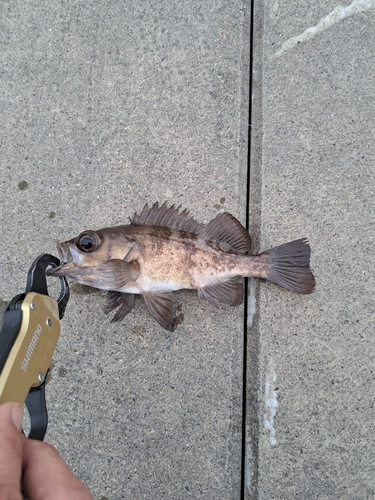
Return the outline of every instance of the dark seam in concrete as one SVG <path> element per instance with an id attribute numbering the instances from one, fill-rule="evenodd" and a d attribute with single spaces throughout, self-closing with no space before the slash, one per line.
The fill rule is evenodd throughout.
<path id="1" fill-rule="evenodd" d="M 246 492 L 245 478 L 246 456 L 246 435 L 247 413 L 247 392 L 246 388 L 247 382 L 247 327 L 248 313 L 247 309 L 248 295 L 248 278 L 244 279 L 244 313 L 243 336 L 243 367 L 242 410 L 242 444 L 241 467 L 241 500 L 245 500 Z M 252 85 L 253 63 L 253 37 L 254 15 L 254 0 L 250 1 L 250 42 L 249 87 L 249 97 L 248 129 L 247 174 L 246 199 L 246 230 L 249 231 L 250 194 L 251 142 L 251 126 L 249 126 L 252 122 Z"/>

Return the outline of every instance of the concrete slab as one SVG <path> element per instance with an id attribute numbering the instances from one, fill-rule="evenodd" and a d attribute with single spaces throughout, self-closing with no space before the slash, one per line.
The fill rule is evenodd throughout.
<path id="1" fill-rule="evenodd" d="M 375 288 L 374 273 L 375 151 L 373 114 L 375 94 L 375 31 L 374 2 L 355 1 L 343 7 L 332 1 L 320 1 L 309 4 L 267 1 L 255 3 L 254 103 L 252 121 L 251 205 L 250 216 L 257 246 L 262 249 L 302 236 L 309 237 L 312 249 L 312 263 L 317 281 L 317 290 L 312 297 L 300 297 L 266 284 L 253 287 L 251 297 L 256 313 L 249 331 L 248 423 L 246 469 L 247 498 L 256 499 L 366 499 L 375 497 L 374 412 L 375 312 L 373 298 Z"/>
<path id="2" fill-rule="evenodd" d="M 33 259 L 42 252 L 55 252 L 54 241 L 68 239 L 84 229 L 120 224 L 147 202 L 167 200 L 186 206 L 197 219 L 208 222 L 219 211 L 229 210 L 245 222 L 249 47 L 249 5 L 241 0 L 229 3 L 154 1 L 59 2 L 51 1 L 1 2 L 1 104 L 2 112 L 1 145 L 1 270 L 0 295 L 4 303 L 24 289 L 26 272 Z M 119 499 L 238 498 L 240 489 L 242 402 L 243 309 L 221 308 L 217 311 L 191 293 L 175 294 L 184 319 L 174 334 L 161 330 L 148 314 L 141 300 L 123 324 L 111 325 L 101 311 L 105 296 L 74 285 L 47 389 L 50 423 L 46 440 L 55 445 L 77 475 L 88 485 L 96 499 Z"/>

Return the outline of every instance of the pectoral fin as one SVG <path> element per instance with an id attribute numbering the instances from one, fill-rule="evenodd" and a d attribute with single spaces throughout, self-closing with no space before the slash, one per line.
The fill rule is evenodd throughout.
<path id="1" fill-rule="evenodd" d="M 152 292 L 144 293 L 143 296 L 150 313 L 162 327 L 169 331 L 173 331 L 175 323 L 175 309 L 173 300 L 173 296 L 171 292 L 164 292 Z"/>
<path id="2" fill-rule="evenodd" d="M 227 281 L 214 285 L 205 287 L 198 290 L 198 296 L 200 297 L 204 296 L 210 303 L 216 307 L 218 307 L 219 302 L 223 302 L 229 305 L 233 306 L 237 306 L 241 304 L 243 300 L 243 287 L 242 283 L 238 282 L 239 277 L 235 277 Z"/>
<path id="3" fill-rule="evenodd" d="M 106 304 L 103 310 L 105 314 L 107 314 L 117 308 L 117 311 L 111 320 L 111 323 L 118 322 L 122 321 L 128 313 L 133 309 L 134 303 L 135 295 L 131 294 L 113 291 L 109 291 L 107 295 Z"/>
<path id="4" fill-rule="evenodd" d="M 142 259 L 142 245 L 138 243 L 134 243 L 130 250 L 129 251 L 126 255 L 124 259 L 124 261 L 128 263 L 140 260 Z"/>
<path id="5" fill-rule="evenodd" d="M 127 282 L 136 280 L 139 275 L 138 266 L 136 262 L 127 263 L 119 259 L 112 259 L 96 267 L 95 271 L 100 277 L 101 286 L 102 289 L 113 290 L 121 289 Z"/>

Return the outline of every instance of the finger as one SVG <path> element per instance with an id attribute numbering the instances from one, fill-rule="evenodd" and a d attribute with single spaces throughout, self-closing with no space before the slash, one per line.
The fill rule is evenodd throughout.
<path id="1" fill-rule="evenodd" d="M 20 405 L 16 403 L 4 403 L 0 408 L 0 496 L 1 500 L 13 500 L 22 499 L 20 487 L 21 483 L 22 461 L 23 437 L 20 432 L 22 419 L 22 409 Z"/>
<path id="2" fill-rule="evenodd" d="M 23 475 L 23 489 L 25 494 L 29 500 L 45 500 L 53 498 L 55 500 L 92 500 L 92 496 L 82 482 L 76 478 L 54 448 L 50 445 L 39 441 L 24 438 Z"/>

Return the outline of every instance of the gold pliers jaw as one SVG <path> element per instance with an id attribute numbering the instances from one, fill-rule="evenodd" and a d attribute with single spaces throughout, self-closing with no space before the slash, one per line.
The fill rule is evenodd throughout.
<path id="1" fill-rule="evenodd" d="M 57 300 L 49 296 L 46 274 L 48 268 L 60 265 L 60 261 L 54 256 L 47 254 L 42 254 L 33 263 L 28 273 L 25 293 L 15 296 L 9 304 L 4 314 L 2 329 L 0 333 L 0 403 L 12 401 L 26 404 L 30 417 L 30 438 L 43 440 L 48 424 L 48 418 L 45 400 L 45 381 L 60 332 L 60 321 L 63 317 L 69 297 L 69 288 L 65 278 L 60 276 L 60 294 Z"/>

